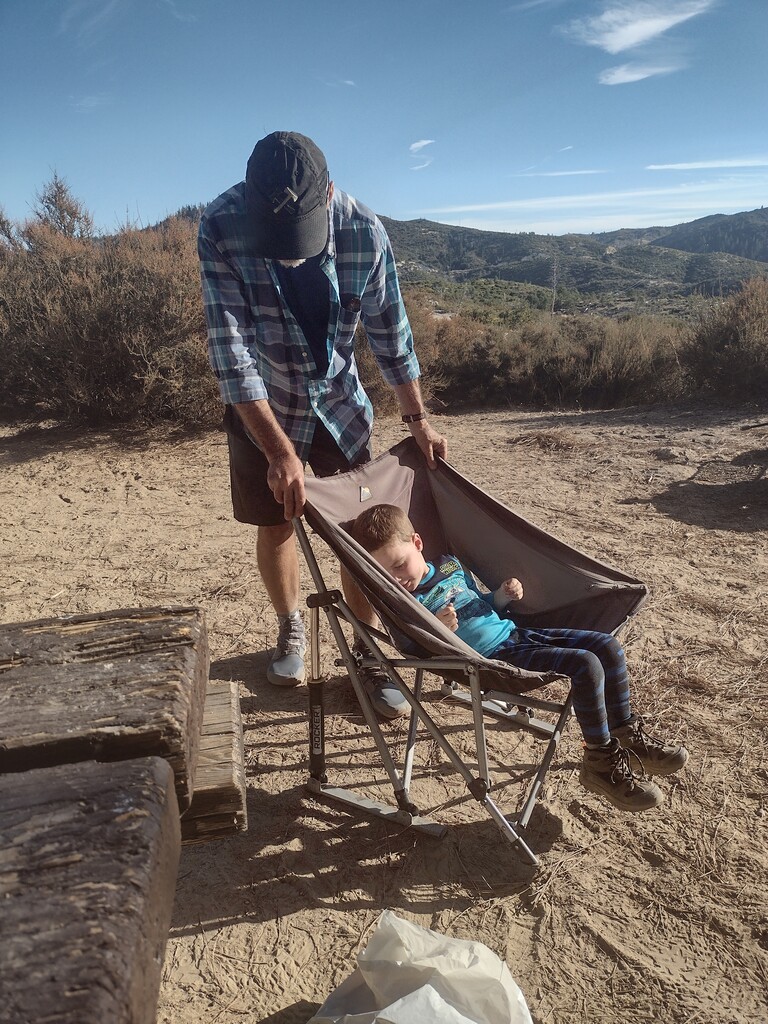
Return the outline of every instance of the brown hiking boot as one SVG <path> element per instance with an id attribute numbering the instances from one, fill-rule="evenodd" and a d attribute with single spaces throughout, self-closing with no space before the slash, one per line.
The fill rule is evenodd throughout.
<path id="1" fill-rule="evenodd" d="M 642 765 L 638 762 L 640 773 L 633 772 L 630 763 L 631 754 L 623 748 L 617 739 L 613 738 L 607 747 L 593 749 L 585 747 L 580 776 L 581 785 L 589 791 L 605 797 L 608 801 L 621 810 L 639 812 L 659 806 L 663 801 L 663 794 L 657 785 L 643 776 Z"/>
<path id="2" fill-rule="evenodd" d="M 611 735 L 619 740 L 623 748 L 634 754 L 642 763 L 645 771 L 648 775 L 661 777 L 671 775 L 683 768 L 688 759 L 688 751 L 682 745 L 668 745 L 646 733 L 643 727 L 643 718 L 634 714 L 625 725 L 611 731 Z"/>

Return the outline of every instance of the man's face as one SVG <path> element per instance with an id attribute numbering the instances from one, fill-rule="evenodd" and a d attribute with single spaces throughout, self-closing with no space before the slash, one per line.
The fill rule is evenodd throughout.
<path id="1" fill-rule="evenodd" d="M 408 541 L 394 539 L 371 553 L 373 558 L 395 578 L 407 591 L 412 592 L 417 587 L 428 572 L 428 568 L 422 553 L 423 549 L 423 542 L 418 534 L 414 533 Z"/>

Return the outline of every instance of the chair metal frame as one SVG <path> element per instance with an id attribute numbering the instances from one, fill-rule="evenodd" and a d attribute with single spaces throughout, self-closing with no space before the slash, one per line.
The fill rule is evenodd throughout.
<path id="1" fill-rule="evenodd" d="M 447 831 L 447 827 L 420 814 L 410 795 L 417 730 L 421 723 L 463 779 L 471 795 L 485 809 L 508 842 L 531 864 L 537 865 L 539 860 L 528 844 L 524 835 L 548 770 L 573 709 L 570 688 L 564 701 L 545 700 L 534 696 L 527 690 L 516 693 L 493 691 L 482 693 L 480 668 L 459 656 L 426 658 L 390 657 L 382 650 L 381 643 L 394 646 L 388 634 L 360 622 L 338 589 L 328 589 L 302 520 L 293 519 L 294 528 L 317 592 L 308 597 L 310 631 L 309 728 L 309 788 L 312 793 L 373 817 L 441 839 Z M 341 657 L 338 662 L 347 672 L 394 791 L 395 806 L 372 800 L 351 788 L 331 785 L 326 772 L 324 682 L 320 670 L 320 610 L 324 610 Z M 516 726 L 549 739 L 537 772 L 528 785 L 519 813 L 506 816 L 492 797 L 485 732 L 484 713 L 500 716 Z M 471 706 L 478 770 L 473 774 L 421 702 L 424 676 L 427 672 L 443 676 L 442 693 Z M 402 770 L 396 765 L 374 709 L 359 676 L 359 669 L 374 666 L 384 671 L 411 707 Z M 360 659 L 353 653 L 341 624 L 347 622 L 371 656 Z M 555 715 L 554 723 L 533 717 L 534 709 Z M 400 674 L 406 670 L 415 670 L 412 689 Z M 456 684 L 458 676 L 470 692 L 463 694 Z"/>

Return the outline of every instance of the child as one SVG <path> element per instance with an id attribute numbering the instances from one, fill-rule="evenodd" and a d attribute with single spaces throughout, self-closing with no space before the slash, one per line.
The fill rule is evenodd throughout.
<path id="1" fill-rule="evenodd" d="M 660 805 L 664 794 L 646 775 L 667 776 L 684 767 L 689 755 L 683 746 L 667 745 L 645 733 L 641 717 L 632 713 L 624 651 L 611 634 L 573 629 L 541 629 L 521 627 L 497 614 L 512 600 L 521 600 L 524 586 L 515 577 L 506 581 L 492 594 L 481 594 L 473 578 L 453 555 L 443 555 L 430 564 L 423 556 L 423 542 L 404 512 L 396 506 L 381 504 L 366 509 L 353 523 L 352 536 L 406 589 L 452 631 L 482 655 L 535 671 L 555 671 L 571 677 L 574 712 L 586 743 L 579 781 L 588 790 L 602 795 L 615 806 L 625 811 L 641 811 Z M 631 769 L 630 754 L 638 760 L 644 770 L 637 774 Z"/>

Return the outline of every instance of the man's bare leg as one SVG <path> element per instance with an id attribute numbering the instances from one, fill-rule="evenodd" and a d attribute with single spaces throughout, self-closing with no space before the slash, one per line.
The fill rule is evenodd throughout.
<path id="1" fill-rule="evenodd" d="M 305 675 L 304 657 L 306 646 L 303 622 L 298 609 L 300 588 L 298 556 L 293 526 L 289 521 L 277 526 L 259 527 L 257 539 L 257 564 L 268 596 L 278 616 L 280 627 L 278 642 L 267 672 L 268 681 L 279 686 L 293 686 L 303 682 Z"/>

